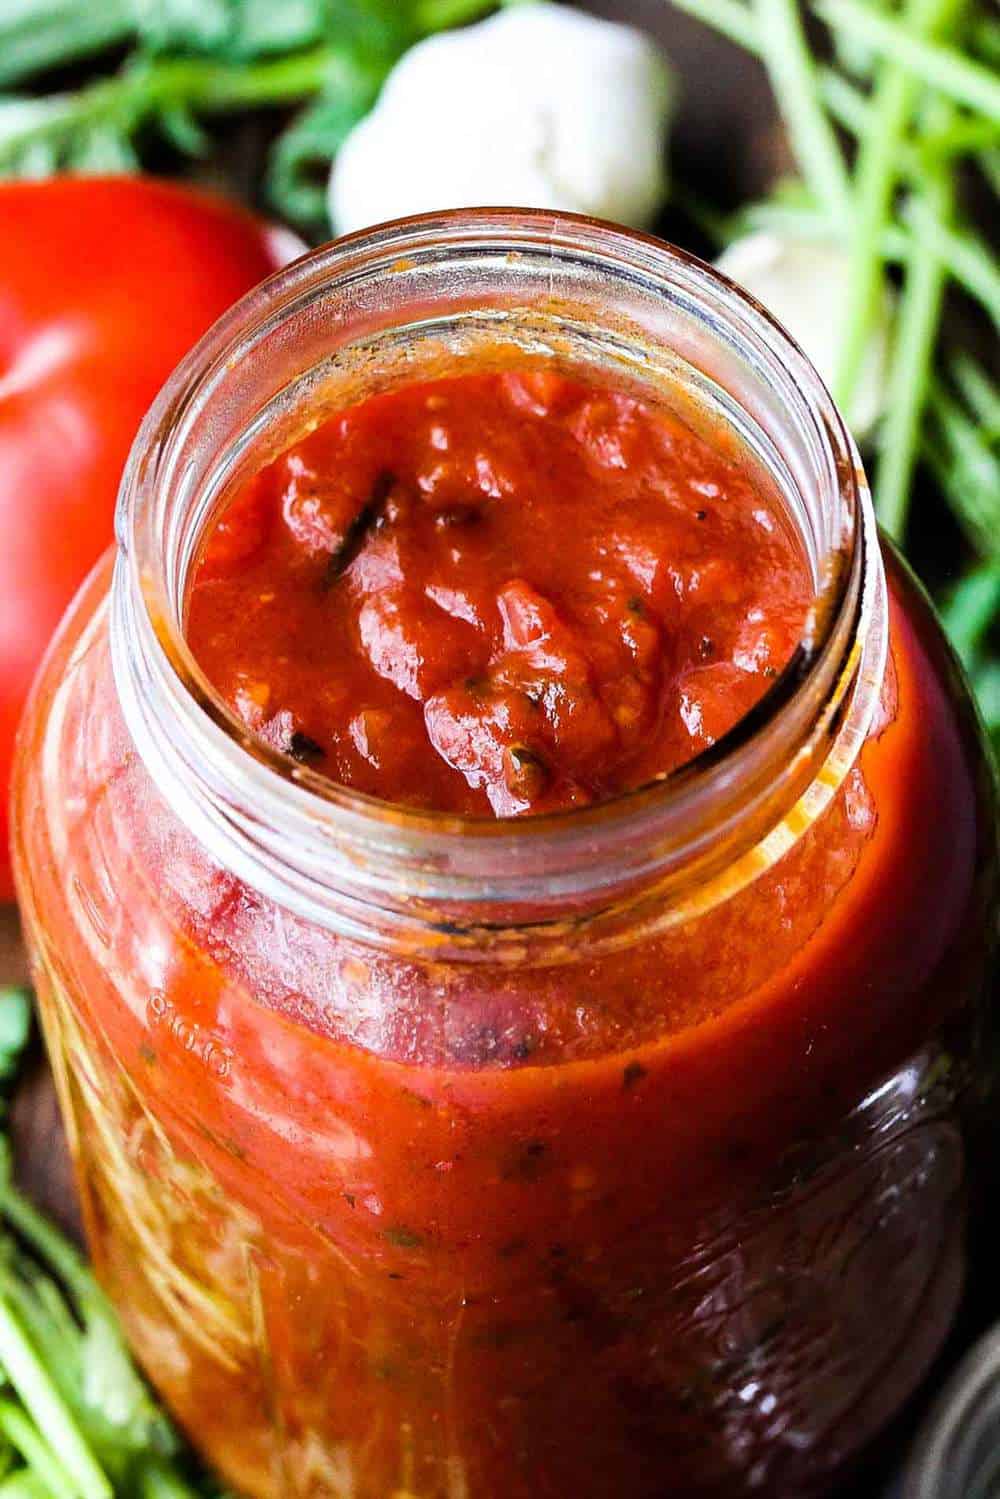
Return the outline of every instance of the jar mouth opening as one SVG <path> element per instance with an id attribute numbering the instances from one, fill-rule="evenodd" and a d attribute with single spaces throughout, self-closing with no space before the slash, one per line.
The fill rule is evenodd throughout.
<path id="1" fill-rule="evenodd" d="M 246 727 L 207 678 L 189 648 L 179 617 L 159 613 L 156 630 L 173 664 L 202 710 L 231 738 L 282 780 L 304 788 L 321 801 L 412 828 L 500 838 L 523 833 L 527 825 L 538 835 L 571 825 L 577 827 L 676 796 L 680 788 L 726 763 L 792 700 L 820 661 L 845 608 L 856 612 L 861 600 L 851 597 L 851 559 L 843 547 L 829 557 L 808 615 L 804 633 L 789 661 L 757 702 L 718 739 L 669 772 L 592 804 L 523 818 L 498 819 L 487 814 L 467 816 L 391 802 L 335 782 L 247 735 Z M 561 228 L 576 226 L 640 246 L 717 284 L 766 324 L 787 351 L 799 389 L 823 412 L 838 478 L 847 480 L 857 504 L 858 469 L 844 423 L 818 375 L 796 343 L 764 306 L 722 273 L 690 253 L 639 231 L 631 231 L 586 216 L 563 213 L 486 208 L 410 216 L 348 235 L 297 260 L 292 266 L 271 276 L 227 314 L 222 323 L 240 323 L 239 312 L 251 313 L 268 292 L 279 293 L 304 265 L 329 257 L 333 248 L 345 260 L 352 251 L 418 231 L 479 224 L 499 225 L 531 217 Z M 205 340 L 173 375 L 156 405 L 161 404 L 204 347 Z M 118 534 L 134 524 L 123 487 Z M 206 339 L 224 330 L 218 323 Z"/>
<path id="2" fill-rule="evenodd" d="M 817 372 L 787 333 L 756 300 L 707 263 L 654 237 L 581 216 L 546 211 L 490 208 L 414 216 L 356 233 L 307 254 L 263 282 L 225 314 L 174 372 L 146 417 L 123 478 L 116 521 L 119 548 L 112 643 L 123 710 L 147 763 L 196 754 L 214 783 L 211 796 L 220 827 L 235 823 L 259 846 L 267 823 L 311 844 L 307 880 L 326 884 L 330 858 L 372 866 L 393 853 L 434 872 L 436 889 L 450 899 L 515 899 L 529 866 L 536 889 L 555 880 L 563 890 L 596 865 L 598 834 L 603 852 L 642 843 L 643 855 L 625 861 L 644 870 L 715 838 L 753 791 L 773 790 L 775 765 L 784 779 L 802 778 L 804 742 L 830 727 L 858 669 L 863 619 L 877 550 L 864 472 L 843 422 Z M 183 563 L 176 517 L 198 487 L 191 436 L 212 402 L 221 407 L 235 372 L 250 367 L 265 335 L 281 351 L 282 330 L 296 318 L 304 321 L 320 298 L 336 332 L 335 296 L 349 302 L 363 332 L 380 297 L 391 297 L 395 279 L 417 283 L 441 264 L 457 285 L 471 264 L 486 287 L 529 266 L 561 305 L 579 277 L 602 277 L 610 303 L 619 292 L 632 339 L 640 327 L 643 347 L 691 363 L 657 333 L 661 310 L 680 321 L 703 310 L 707 337 L 745 354 L 757 380 L 774 386 L 770 398 L 798 422 L 806 455 L 794 483 L 821 521 L 812 545 L 815 596 L 804 634 L 791 660 L 750 711 L 716 742 L 660 778 L 584 807 L 518 818 L 471 817 L 392 803 L 330 780 L 256 740 L 202 672 L 183 634 L 185 585 L 197 544 L 188 539 Z M 595 326 L 614 324 L 614 316 L 592 292 L 587 313 Z M 175 747 L 169 708 L 184 721 L 183 747 Z M 405 334 L 420 310 L 415 314 L 379 325 Z M 237 795 L 255 808 L 248 818 L 231 810 Z"/>

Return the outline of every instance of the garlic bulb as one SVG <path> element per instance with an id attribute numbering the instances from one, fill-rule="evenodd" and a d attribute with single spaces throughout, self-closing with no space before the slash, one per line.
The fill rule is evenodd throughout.
<path id="1" fill-rule="evenodd" d="M 391 72 L 374 109 L 350 134 L 334 161 L 329 188 L 330 215 L 336 232 L 345 232 L 406 214 L 458 207 L 499 205 L 573 210 L 639 227 L 651 222 L 666 194 L 665 136 L 674 94 L 669 69 L 653 43 L 639 31 L 550 3 L 515 5 L 478 24 L 436 35 L 410 49 Z"/>

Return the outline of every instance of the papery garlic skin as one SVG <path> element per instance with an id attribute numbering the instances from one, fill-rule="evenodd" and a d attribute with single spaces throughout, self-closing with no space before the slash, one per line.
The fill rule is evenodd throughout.
<path id="1" fill-rule="evenodd" d="M 330 217 L 339 234 L 412 213 L 472 206 L 540 207 L 575 211 L 637 227 L 648 226 L 661 206 L 667 191 L 665 141 L 674 95 L 670 68 L 652 41 L 634 28 L 595 18 L 553 3 L 516 5 L 476 25 L 435 35 L 412 48 L 392 70 L 374 110 L 353 129 L 334 161 L 329 186 Z"/>

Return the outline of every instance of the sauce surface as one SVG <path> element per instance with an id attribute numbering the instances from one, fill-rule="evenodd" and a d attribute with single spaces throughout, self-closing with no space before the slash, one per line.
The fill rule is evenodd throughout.
<path id="1" fill-rule="evenodd" d="M 539 367 L 496 374 L 468 374 L 405 386 L 334 415 L 242 487 L 207 538 L 189 598 L 188 641 L 210 679 L 259 738 L 339 782 L 394 802 L 468 815 L 509 816 L 585 805 L 664 776 L 720 737 L 759 699 L 787 662 L 802 632 L 812 590 L 807 563 L 777 495 L 767 490 L 728 430 L 702 438 L 674 416 L 619 390 L 580 383 Z"/>

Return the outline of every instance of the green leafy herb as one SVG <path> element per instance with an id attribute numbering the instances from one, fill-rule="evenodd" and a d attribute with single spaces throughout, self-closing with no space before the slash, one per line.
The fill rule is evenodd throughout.
<path id="1" fill-rule="evenodd" d="M 968 574 L 953 591 L 942 610 L 944 624 L 974 686 L 985 726 L 992 739 L 995 750 L 1000 751 L 1000 663 L 997 659 L 997 623 L 1000 618 L 1000 538 L 997 540 L 997 557 Z"/>
<path id="2" fill-rule="evenodd" d="M 886 415 L 880 432 L 876 484 L 882 522 L 892 536 L 904 535 L 920 438 L 919 425 L 929 389 L 935 341 L 941 315 L 946 282 L 946 269 L 934 241 L 919 235 L 912 237 L 898 319 Z M 948 220 L 954 212 L 955 188 L 953 171 L 942 163 L 916 193 L 929 210 Z M 951 105 L 936 99 L 931 106 L 931 118 L 936 121 L 950 117 Z"/>
<path id="3" fill-rule="evenodd" d="M 325 200 L 321 181 L 348 131 L 371 108 L 390 68 L 409 46 L 431 32 L 472 20 L 494 8 L 494 0 L 280 0 L 159 0 L 156 5 L 135 4 L 133 0 L 16 0 L 0 10 L 0 89 L 21 86 L 46 69 L 130 44 L 132 49 L 117 72 L 101 77 L 75 92 L 44 96 L 0 95 L 0 177 L 36 177 L 67 169 L 83 173 L 138 170 L 148 140 L 159 135 L 184 154 L 203 155 L 211 144 L 202 123 L 232 111 L 308 105 L 275 142 L 267 175 L 270 202 L 289 220 L 309 230 L 326 230 Z"/>
<path id="4" fill-rule="evenodd" d="M 942 611 L 944 621 L 956 650 L 968 668 L 973 669 L 984 638 L 1000 608 L 1000 558 L 970 573 L 956 588 Z"/>
<path id="5" fill-rule="evenodd" d="M 833 213 L 847 215 L 850 204 L 848 176 L 832 124 L 822 106 L 817 85 L 817 70 L 806 40 L 797 0 L 756 0 L 755 9 L 759 33 L 769 39 L 762 53 L 805 178 L 819 200 Z"/>
<path id="6" fill-rule="evenodd" d="M 919 27 L 880 13 L 862 0 L 817 0 L 816 11 L 834 26 L 850 30 L 856 39 L 866 41 L 878 52 L 922 82 L 948 96 L 956 103 L 980 111 L 990 119 L 1000 119 L 1000 78 L 995 69 L 980 63 L 956 48 L 929 39 Z"/>
<path id="7" fill-rule="evenodd" d="M 844 407 L 848 407 L 857 385 L 867 344 L 875 324 L 882 293 L 882 243 L 890 218 L 899 167 L 900 146 L 913 106 L 913 82 L 908 74 L 893 65 L 883 68 L 874 85 L 868 127 L 861 138 L 855 178 L 853 222 L 850 237 L 850 279 L 835 393 Z M 914 25 L 930 33 L 940 26 L 955 0 L 905 0 Z"/>
<path id="8" fill-rule="evenodd" d="M 0 88 L 7 88 L 44 70 L 76 61 L 127 41 L 132 32 L 136 7 L 131 0 L 90 0 L 83 6 L 76 0 L 5 0 L 0 26 Z"/>

